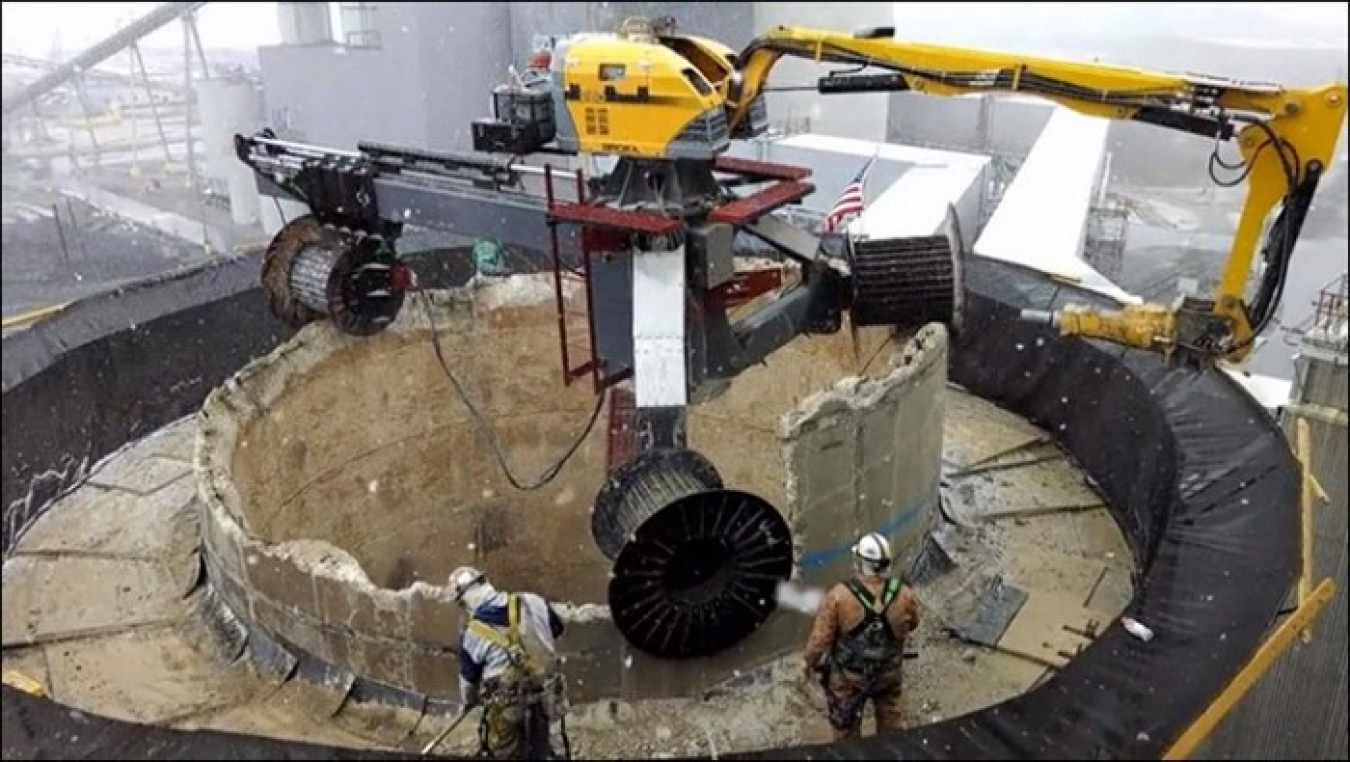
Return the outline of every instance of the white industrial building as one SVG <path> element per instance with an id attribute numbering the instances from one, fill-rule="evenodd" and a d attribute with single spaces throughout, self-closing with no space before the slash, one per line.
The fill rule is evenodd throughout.
<path id="1" fill-rule="evenodd" d="M 869 160 L 876 159 L 864 188 L 867 210 L 849 225 L 850 235 L 873 237 L 932 235 L 942 231 L 949 207 L 955 211 L 965 243 L 980 255 L 1049 273 L 1057 278 L 1125 302 L 1139 302 L 1085 261 L 1084 253 L 1095 200 L 1102 194 L 1107 175 L 1106 122 L 1057 108 L 1015 177 L 996 200 L 991 194 L 991 158 L 976 154 L 819 135 L 800 135 L 734 145 L 732 155 L 811 168 L 816 192 L 802 201 L 802 217 L 821 219 L 854 176 Z"/>
<path id="2" fill-rule="evenodd" d="M 962 231 L 980 230 L 985 220 L 990 161 L 986 156 L 817 134 L 804 134 L 734 144 L 730 153 L 737 157 L 810 168 L 815 192 L 803 200 L 798 217 L 814 224 L 826 215 L 842 191 L 869 161 L 873 162 L 864 185 L 867 211 L 848 225 L 849 234 L 873 237 L 887 237 L 935 234 L 942 229 L 949 204 L 955 208 Z"/>

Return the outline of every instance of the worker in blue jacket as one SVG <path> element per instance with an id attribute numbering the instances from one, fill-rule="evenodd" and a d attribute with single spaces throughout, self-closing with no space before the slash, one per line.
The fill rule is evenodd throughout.
<path id="1" fill-rule="evenodd" d="M 563 680 L 556 654 L 556 641 L 564 633 L 564 624 L 555 609 L 542 597 L 533 593 L 509 593 L 496 590 L 481 570 L 465 566 L 453 571 L 449 581 L 452 595 L 467 617 L 459 642 L 459 675 L 464 711 L 482 704 L 483 714 L 480 730 L 483 755 L 496 759 L 554 759 L 550 728 L 553 719 L 561 722 L 565 704 Z"/>

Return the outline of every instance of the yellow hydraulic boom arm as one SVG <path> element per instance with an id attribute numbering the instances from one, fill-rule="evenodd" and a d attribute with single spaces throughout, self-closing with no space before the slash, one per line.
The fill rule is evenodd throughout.
<path id="1" fill-rule="evenodd" d="M 1197 359 L 1243 360 L 1276 311 L 1293 249 L 1321 173 L 1329 167 L 1346 111 L 1347 89 L 1343 81 L 1308 90 L 1200 76 L 1151 72 L 1120 67 L 896 41 L 892 29 L 884 28 L 853 34 L 780 26 L 753 41 L 736 60 L 736 72 L 721 83 L 733 132 L 746 120 L 775 63 L 783 56 L 886 70 L 886 74 L 826 76 L 817 85 L 821 93 L 906 91 L 947 96 L 980 93 L 1017 93 L 1044 98 L 1084 114 L 1108 119 L 1138 121 L 1216 138 L 1216 153 L 1209 158 L 1212 179 L 1216 165 L 1242 174 L 1228 185 L 1247 179 L 1249 188 L 1217 294 L 1209 300 L 1186 300 L 1175 310 L 1157 305 L 1128 306 L 1114 313 L 1072 307 L 1052 317 L 1063 334 L 1102 339 L 1170 354 L 1178 350 Z M 1246 285 L 1265 221 L 1277 204 L 1282 206 L 1262 250 L 1266 268 L 1254 299 L 1247 303 Z M 1217 141 L 1236 138 L 1243 161 L 1234 165 L 1217 157 Z"/>

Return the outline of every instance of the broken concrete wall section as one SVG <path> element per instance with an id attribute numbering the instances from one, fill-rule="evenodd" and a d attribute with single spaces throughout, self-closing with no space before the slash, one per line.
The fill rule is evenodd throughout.
<path id="1" fill-rule="evenodd" d="M 417 298 L 386 334 L 368 340 L 343 335 L 324 322 L 307 327 L 294 339 L 247 366 L 209 396 L 201 411 L 195 460 L 203 506 L 203 555 L 208 579 L 223 603 L 241 619 L 288 647 L 369 680 L 418 695 L 458 696 L 455 645 L 462 622 L 442 585 L 454 567 L 469 562 L 486 569 L 502 589 L 531 589 L 559 601 L 602 601 L 608 565 L 589 539 L 585 510 L 603 475 L 605 430 L 597 426 L 556 480 L 534 493 L 511 492 L 489 448 L 480 445 L 470 410 L 458 399 L 431 349 L 428 308 Z M 545 347 L 557 352 L 552 288 L 539 279 L 516 279 L 492 287 L 434 294 L 430 309 L 445 359 L 492 429 L 514 474 L 532 481 L 575 437 L 596 404 L 588 384 L 561 387 L 553 364 L 537 361 Z M 573 621 L 606 615 L 602 606 L 582 604 L 566 608 Z"/>
<path id="2" fill-rule="evenodd" d="M 630 647 L 611 622 L 605 600 L 611 564 L 590 538 L 590 506 L 606 475 L 606 413 L 553 483 L 532 492 L 513 488 L 433 352 L 427 305 L 420 296 L 411 300 L 389 330 L 370 338 L 345 337 L 326 323 L 314 324 L 213 391 L 201 410 L 196 455 L 206 573 L 218 599 L 246 626 L 334 668 L 409 694 L 451 699 L 457 695 L 455 649 L 462 619 L 442 586 L 452 568 L 468 562 L 486 570 L 500 589 L 535 591 L 561 604 L 570 630 L 560 644 L 575 701 L 693 696 L 800 646 L 810 619 L 796 612 L 778 612 L 752 637 L 713 657 L 683 663 L 652 659 Z M 799 526 L 801 558 L 810 581 L 840 569 L 819 559 L 843 558 L 857 528 L 895 529 L 898 547 L 907 549 L 925 524 L 905 509 L 928 504 L 940 454 L 945 335 L 927 328 L 884 378 L 820 392 L 842 377 L 857 376 L 894 341 L 884 330 L 799 339 L 738 379 L 721 395 L 690 410 L 690 444 L 713 459 L 730 487 L 759 493 Z M 445 361 L 481 413 L 518 481 L 533 481 L 569 446 L 596 407 L 590 383 L 561 384 L 552 277 L 517 276 L 432 295 L 431 312 Z M 808 429 L 852 433 L 859 474 L 850 462 L 837 485 L 822 479 L 834 466 L 818 445 L 792 447 Z M 787 476 L 804 467 L 805 483 Z M 783 432 L 784 413 L 796 422 Z M 898 446 L 903 458 L 885 456 Z"/>
<path id="3" fill-rule="evenodd" d="M 920 557 L 926 536 L 941 519 L 938 488 L 942 462 L 944 402 L 948 360 L 948 337 L 945 327 L 931 323 L 908 340 L 879 329 L 861 331 L 862 357 L 877 357 L 889 349 L 888 362 L 875 369 L 862 361 L 848 374 L 801 400 L 778 417 L 776 437 L 782 469 L 764 469 L 782 481 L 766 489 L 789 522 L 794 540 L 797 584 L 818 590 L 843 580 L 851 573 L 851 546 L 862 532 L 880 531 L 890 539 L 898 570 L 909 571 Z M 701 690 L 754 676 L 742 674 L 803 647 L 813 618 L 788 607 L 780 607 L 751 638 L 722 654 L 690 664 L 677 678 Z M 767 449 L 759 441 L 734 461 L 755 463 L 767 459 Z M 657 678 L 644 670 L 643 679 L 652 695 L 661 695 L 649 682 Z M 799 339 L 782 352 L 798 346 L 810 347 L 812 340 Z M 815 351 L 829 357 L 830 349 L 822 346 Z M 850 341 L 842 335 L 834 338 L 842 345 Z M 780 369 L 773 378 L 786 380 Z M 776 355 L 769 364 L 786 359 Z"/>
<path id="4" fill-rule="evenodd" d="M 850 573 L 852 541 L 865 532 L 880 532 L 891 541 L 897 569 L 908 574 L 919 557 L 926 534 L 935 527 L 940 515 L 938 493 L 943 441 L 943 393 L 947 378 L 947 333 L 940 324 L 924 326 L 900 351 L 887 376 L 874 380 L 849 378 L 804 402 L 781 422 L 789 484 L 788 517 L 800 550 L 800 571 L 803 584 L 823 587 L 845 578 Z"/>

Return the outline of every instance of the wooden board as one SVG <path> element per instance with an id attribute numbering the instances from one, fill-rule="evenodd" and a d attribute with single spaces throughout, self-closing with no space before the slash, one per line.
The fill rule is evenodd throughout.
<path id="1" fill-rule="evenodd" d="M 1113 617 L 1082 605 L 1080 598 L 1032 590 L 1023 606 L 1004 633 L 997 646 L 1000 650 L 1018 655 L 1049 667 L 1060 668 L 1091 643 L 1095 634 L 1103 630 Z"/>
<path id="2" fill-rule="evenodd" d="M 1045 595 L 1060 595 L 1080 606 L 1088 605 L 1107 567 L 1103 561 L 1048 550 L 1042 553 L 1033 552 L 1007 558 L 1004 565 L 1004 572 L 1008 580 L 1027 591 L 1037 591 Z"/>
<path id="3" fill-rule="evenodd" d="M 1039 662 L 1016 654 L 995 650 L 982 657 L 982 663 L 989 668 L 998 672 L 1008 681 L 1017 686 L 1018 692 L 1025 692 L 1053 674 L 1054 670 Z"/>

